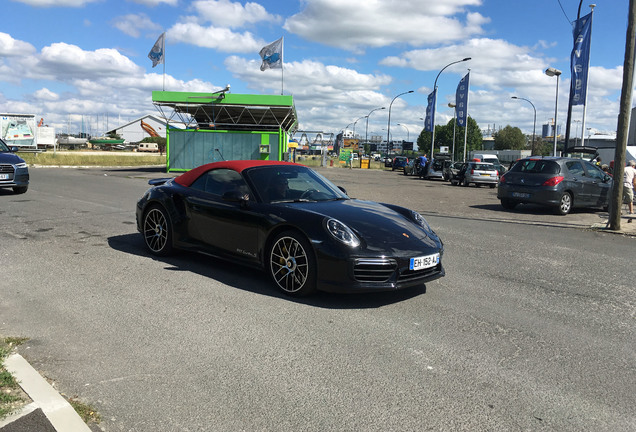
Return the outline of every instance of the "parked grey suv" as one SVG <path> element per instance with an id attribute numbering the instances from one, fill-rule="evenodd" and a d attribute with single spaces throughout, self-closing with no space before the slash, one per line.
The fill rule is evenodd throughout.
<path id="1" fill-rule="evenodd" d="M 594 207 L 607 208 L 612 187 L 612 178 L 595 165 L 585 160 L 561 157 L 533 157 L 521 159 L 506 173 L 500 179 L 497 195 L 504 209 L 513 209 L 519 204 L 529 203 L 553 207 L 558 214 L 566 215 L 574 208 Z"/>

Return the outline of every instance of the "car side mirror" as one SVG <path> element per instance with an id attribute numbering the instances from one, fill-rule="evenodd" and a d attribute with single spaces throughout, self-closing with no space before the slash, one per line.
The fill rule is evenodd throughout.
<path id="1" fill-rule="evenodd" d="M 603 177 L 603 182 L 606 183 L 610 182 L 612 179 L 612 177 L 606 174 L 604 178 Z"/>
<path id="2" fill-rule="evenodd" d="M 9 148 L 10 152 L 15 153 L 17 153 L 19 149 L 18 148 L 17 146 L 12 146 Z"/>

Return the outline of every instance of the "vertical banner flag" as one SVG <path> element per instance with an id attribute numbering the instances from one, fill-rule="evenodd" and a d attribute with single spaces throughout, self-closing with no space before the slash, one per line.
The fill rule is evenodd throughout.
<path id="1" fill-rule="evenodd" d="M 164 63 L 165 43 L 165 31 L 159 37 L 152 48 L 148 55 L 148 57 L 153 63 L 152 67 L 154 68 L 157 64 Z"/>
<path id="2" fill-rule="evenodd" d="M 436 89 L 430 94 L 428 96 L 428 103 L 426 111 L 425 126 L 424 130 L 426 131 L 433 132 L 433 128 L 432 121 L 434 114 L 436 98 Z"/>
<path id="3" fill-rule="evenodd" d="M 456 94 L 456 118 L 457 124 L 461 127 L 466 127 L 467 122 L 468 108 L 469 75 L 470 74 L 466 74 L 460 81 L 457 87 Z"/>
<path id="4" fill-rule="evenodd" d="M 261 71 L 268 69 L 279 68 L 283 68 L 283 37 L 267 45 L 260 50 L 259 54 L 262 59 L 262 63 L 260 67 Z"/>
<path id="5" fill-rule="evenodd" d="M 570 102 L 572 106 L 585 104 L 586 96 L 591 38 L 592 12 L 574 22 L 573 37 L 574 35 L 574 46 L 571 55 L 571 65 L 572 87 Z"/>

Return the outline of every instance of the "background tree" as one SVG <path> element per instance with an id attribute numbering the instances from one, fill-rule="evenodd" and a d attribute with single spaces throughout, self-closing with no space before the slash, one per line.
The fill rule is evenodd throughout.
<path id="1" fill-rule="evenodd" d="M 448 146 L 450 151 L 452 151 L 453 135 L 453 121 L 452 119 L 445 125 L 436 125 L 435 130 L 435 150 L 438 154 L 440 146 Z M 477 123 L 472 117 L 468 117 L 467 155 L 472 150 L 482 150 L 483 135 Z M 456 131 L 454 160 L 463 160 L 465 128 L 457 126 Z M 420 153 L 425 153 L 430 155 L 431 133 L 423 130 L 418 137 L 417 142 L 418 148 Z"/>
<path id="2" fill-rule="evenodd" d="M 523 150 L 527 149 L 527 141 L 525 136 L 523 133 L 518 127 L 514 127 L 508 125 L 494 134 L 494 150 L 505 150 L 509 149 L 518 150 Z"/>

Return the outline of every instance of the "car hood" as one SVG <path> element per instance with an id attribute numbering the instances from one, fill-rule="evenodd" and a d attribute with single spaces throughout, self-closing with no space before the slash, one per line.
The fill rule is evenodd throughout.
<path id="1" fill-rule="evenodd" d="M 422 244 L 438 250 L 441 246 L 441 242 L 435 233 L 420 226 L 404 215 L 411 211 L 402 208 L 403 214 L 386 205 L 377 202 L 353 199 L 336 201 L 297 203 L 288 203 L 284 205 L 327 218 L 334 218 L 346 224 L 357 234 L 367 249 L 381 251 L 410 251 L 414 254 L 422 253 Z"/>
<path id="2" fill-rule="evenodd" d="M 8 152 L 0 152 L 0 163 L 5 163 L 14 164 L 23 163 L 24 161 L 23 159 L 12 153 Z"/>

